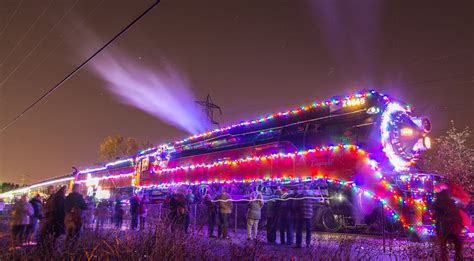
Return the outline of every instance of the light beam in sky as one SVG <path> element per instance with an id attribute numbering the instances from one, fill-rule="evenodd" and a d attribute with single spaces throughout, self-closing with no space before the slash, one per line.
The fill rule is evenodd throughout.
<path id="1" fill-rule="evenodd" d="M 155 70 L 139 64 L 132 59 L 116 51 L 109 51 L 92 63 L 92 68 L 95 73 L 107 82 L 106 89 L 113 94 L 123 103 L 139 109 L 169 124 L 193 134 L 204 131 L 208 125 L 208 121 L 202 110 L 195 105 L 195 99 L 189 83 L 184 75 L 168 63 L 161 67 L 161 69 Z"/>

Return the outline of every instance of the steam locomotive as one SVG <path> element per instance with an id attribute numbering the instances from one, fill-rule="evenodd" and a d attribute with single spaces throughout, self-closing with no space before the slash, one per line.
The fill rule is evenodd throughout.
<path id="1" fill-rule="evenodd" d="M 342 228 L 383 224 L 383 228 L 390 232 L 404 230 L 425 234 L 433 234 L 433 221 L 430 209 L 434 187 L 441 177 L 421 172 L 417 164 L 420 154 L 431 147 L 430 133 L 432 125 L 427 117 L 415 117 L 410 106 L 373 90 L 365 90 L 349 96 L 337 96 L 323 102 L 315 103 L 210 131 L 148 149 L 130 158 L 111 163 L 99 168 L 82 170 L 74 174 L 74 182 L 82 185 L 84 193 L 111 197 L 127 189 L 149 194 L 152 198 L 158 200 L 177 187 L 192 189 L 198 198 L 206 193 L 215 193 L 226 188 L 235 200 L 244 199 L 250 192 L 258 190 L 269 200 L 275 199 L 276 190 L 284 189 L 295 196 L 304 187 L 311 192 L 316 208 L 314 223 L 326 231 L 336 231 Z"/>

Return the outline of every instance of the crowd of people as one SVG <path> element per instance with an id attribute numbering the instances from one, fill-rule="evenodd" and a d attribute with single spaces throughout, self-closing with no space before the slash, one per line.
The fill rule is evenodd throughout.
<path id="1" fill-rule="evenodd" d="M 28 201 L 25 194 L 15 201 L 10 211 L 10 219 L 13 247 L 32 244 L 53 244 L 61 235 L 66 234 L 66 244 L 73 244 L 80 234 L 84 224 L 89 225 L 94 224 L 97 231 L 105 228 L 107 223 L 111 224 L 110 228 L 123 229 L 123 222 L 126 211 L 123 198 L 119 197 L 114 201 L 105 200 L 97 202 L 90 198 L 84 199 L 79 192 L 79 186 L 74 185 L 71 192 L 66 196 L 66 187 L 61 188 L 44 201 L 40 195 L 36 195 Z M 303 247 L 303 232 L 305 236 L 305 243 L 307 247 L 311 246 L 311 239 L 314 211 L 314 196 L 308 186 L 304 186 L 299 190 L 293 190 L 277 187 L 266 200 L 257 186 L 247 196 L 238 200 L 247 204 L 246 220 L 248 241 L 257 239 L 259 223 L 265 217 L 266 239 L 268 243 L 277 243 L 277 233 L 279 232 L 279 243 L 283 245 L 293 245 L 297 248 Z M 221 187 L 217 190 L 206 190 L 201 197 L 190 189 L 171 190 L 162 204 L 170 210 L 167 219 L 171 232 L 179 232 L 188 233 L 192 213 L 191 204 L 201 204 L 207 215 L 208 234 L 209 238 L 216 238 L 215 230 L 217 226 L 217 239 L 230 239 L 229 230 L 229 225 L 235 201 L 228 192 L 229 188 Z M 446 244 L 451 243 L 455 244 L 456 257 L 460 258 L 462 254 L 462 242 L 461 237 L 463 226 L 463 219 L 449 191 L 445 189 L 437 193 L 433 208 L 433 212 L 436 223 L 436 230 L 443 259 L 446 258 Z M 143 230 L 146 225 L 150 200 L 146 193 L 141 197 L 135 193 L 128 199 L 130 218 L 130 230 Z"/>
<path id="2" fill-rule="evenodd" d="M 265 206 L 266 224 L 266 238 L 269 243 L 276 243 L 277 239 L 277 231 L 279 231 L 280 237 L 280 244 L 293 245 L 298 248 L 302 247 L 303 231 L 305 234 L 305 242 L 308 247 L 311 245 L 311 238 L 314 201 L 311 191 L 306 185 L 301 191 L 291 192 L 287 189 L 282 190 L 279 186 L 275 191 L 274 196 L 265 201 L 262 194 L 257 190 L 253 191 L 245 201 L 248 202 L 246 218 L 247 228 L 247 240 L 256 240 L 260 221 L 263 218 L 262 211 Z M 233 201 L 225 189 L 214 197 L 209 194 L 205 194 L 203 202 L 207 208 L 208 224 L 208 237 L 214 238 L 214 228 L 216 224 L 218 225 L 217 237 L 226 239 L 230 238 L 228 232 L 229 222 L 229 218 L 232 213 L 232 208 Z"/>

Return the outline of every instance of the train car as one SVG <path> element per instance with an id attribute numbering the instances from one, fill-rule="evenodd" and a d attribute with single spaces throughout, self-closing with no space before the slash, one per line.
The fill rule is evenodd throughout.
<path id="1" fill-rule="evenodd" d="M 402 228 L 422 234 L 432 234 L 433 222 L 429 208 L 433 195 L 433 188 L 440 177 L 422 172 L 416 164 L 422 152 L 431 147 L 430 133 L 432 125 L 427 117 L 415 117 L 411 107 L 384 94 L 371 90 L 348 96 L 334 97 L 326 101 L 312 104 L 217 129 L 143 151 L 135 158 L 136 172 L 132 180 L 135 186 L 152 191 L 156 194 L 164 194 L 170 188 L 182 186 L 204 193 L 228 187 L 234 199 L 243 198 L 251 190 L 259 190 L 271 198 L 278 187 L 285 187 L 295 194 L 304 186 L 309 187 L 313 193 L 317 208 L 314 224 L 321 224 L 324 230 L 335 231 L 341 228 L 371 225 L 381 220 L 388 232 L 398 231 Z"/>
<path id="2" fill-rule="evenodd" d="M 17 198 L 24 194 L 32 196 L 38 194 L 46 198 L 51 195 L 55 192 L 60 188 L 64 186 L 70 188 L 74 182 L 74 175 L 70 174 L 60 176 L 56 177 L 40 182 L 36 183 L 26 186 L 13 190 L 0 194 L 0 198 L 7 202 L 11 202 L 15 198 Z"/>
<path id="3" fill-rule="evenodd" d="M 95 168 L 80 170 L 75 176 L 75 183 L 80 185 L 82 194 L 97 199 L 108 199 L 115 198 L 122 195 L 129 195 L 133 192 L 132 183 L 132 178 L 135 171 L 134 162 L 134 158 L 129 158 L 127 159 L 119 160 L 109 163 L 104 166 Z"/>

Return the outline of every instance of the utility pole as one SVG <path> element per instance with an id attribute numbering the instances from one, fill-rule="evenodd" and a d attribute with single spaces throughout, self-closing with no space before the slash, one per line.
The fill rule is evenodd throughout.
<path id="1" fill-rule="evenodd" d="M 27 175 L 23 174 L 21 176 L 21 182 L 20 186 L 23 187 L 21 186 L 25 186 L 26 176 Z"/>
<path id="2" fill-rule="evenodd" d="M 214 110 L 218 110 L 219 114 L 222 115 L 222 110 L 220 107 L 213 103 L 211 96 L 208 93 L 206 100 L 202 101 L 195 101 L 198 105 L 202 106 L 205 113 L 211 125 L 211 129 L 214 125 L 218 127 L 219 127 L 219 123 L 218 122 L 214 120 Z"/>

